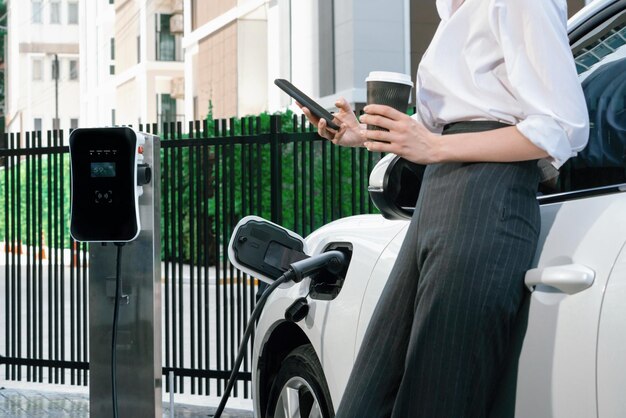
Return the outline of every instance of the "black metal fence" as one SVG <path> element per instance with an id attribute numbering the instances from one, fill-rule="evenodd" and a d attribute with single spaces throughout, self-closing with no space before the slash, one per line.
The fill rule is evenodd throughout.
<path id="1" fill-rule="evenodd" d="M 162 136 L 163 373 L 175 375 L 174 391 L 196 394 L 221 395 L 235 358 L 239 341 L 255 302 L 257 282 L 234 268 L 227 260 L 227 245 L 233 228 L 241 217 L 254 214 L 277 222 L 304 236 L 324 224 L 341 217 L 375 211 L 367 193 L 367 176 L 380 155 L 369 154 L 365 149 L 340 148 L 320 139 L 303 120 L 294 117 L 286 133 L 281 127 L 281 117 L 271 116 L 269 130 L 263 131 L 261 118 L 192 122 L 184 134 L 182 124 L 168 124 L 158 133 L 156 124 L 139 128 Z M 69 235 L 69 158 L 62 131 L 53 131 L 42 137 L 42 132 L 9 135 L 6 139 L 8 146 L 0 151 L 0 193 L 0 333 L 0 379 L 86 385 L 88 381 L 88 333 L 87 322 L 88 256 L 86 246 L 73 241 Z M 235 396 L 250 397 L 251 353 L 249 349 L 240 374 L 240 384 L 235 386 Z"/>

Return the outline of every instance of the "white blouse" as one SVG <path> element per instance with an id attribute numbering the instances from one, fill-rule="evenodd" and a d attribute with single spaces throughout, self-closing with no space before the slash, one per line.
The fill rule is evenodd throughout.
<path id="1" fill-rule="evenodd" d="M 493 120 L 515 125 L 523 135 L 550 155 L 552 164 L 557 168 L 586 146 L 588 138 L 588 115 L 585 101 L 568 41 L 566 0 L 437 0 L 437 9 L 442 20 L 419 66 L 417 77 L 417 119 L 433 132 L 440 132 L 445 124 L 458 121 Z"/>

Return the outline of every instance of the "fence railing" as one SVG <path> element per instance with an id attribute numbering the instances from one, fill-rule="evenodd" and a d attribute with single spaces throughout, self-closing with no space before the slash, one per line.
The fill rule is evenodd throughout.
<path id="1" fill-rule="evenodd" d="M 271 116 L 269 130 L 263 130 L 261 118 L 191 122 L 185 134 L 181 123 L 164 125 L 159 133 L 156 125 L 138 127 L 162 136 L 162 175 L 163 373 L 175 373 L 174 391 L 182 393 L 221 395 L 234 361 L 239 342 L 256 299 L 257 282 L 234 268 L 227 260 L 227 247 L 232 230 L 241 217 L 253 213 L 283 225 L 304 236 L 332 220 L 353 214 L 368 213 L 375 211 L 367 193 L 368 174 L 380 155 L 368 153 L 365 149 L 339 148 L 322 139 L 296 116 L 286 130 L 281 129 L 281 117 Z M 7 147 L 0 151 L 0 207 L 0 359 L 0 379 L 86 385 L 88 381 L 88 256 L 86 246 L 73 241 L 69 234 L 69 158 L 62 131 L 8 135 Z M 247 351 L 234 396 L 250 397 L 251 350 Z"/>

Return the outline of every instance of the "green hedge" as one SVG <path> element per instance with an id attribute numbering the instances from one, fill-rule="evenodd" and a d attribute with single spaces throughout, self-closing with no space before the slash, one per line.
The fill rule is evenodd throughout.
<path id="1" fill-rule="evenodd" d="M 342 191 L 342 199 L 331 199 L 326 190 L 326 209 L 321 195 L 324 191 L 322 173 L 329 170 L 328 161 L 326 167 L 322 166 L 322 141 L 315 141 L 312 155 L 307 143 L 305 165 L 313 164 L 313 199 L 310 198 L 311 182 L 306 178 L 306 199 L 302 199 L 302 179 L 298 178 L 300 200 L 294 205 L 294 144 L 290 143 L 282 145 L 282 184 L 283 194 L 282 217 L 284 226 L 305 235 L 332 219 L 357 213 L 369 212 L 371 207 L 367 193 L 362 181 L 352 177 L 352 170 L 355 166 L 361 175 L 367 177 L 367 167 L 362 166 L 362 154 L 368 155 L 366 151 L 335 147 L 336 159 L 332 162 L 337 179 L 342 178 L 334 186 Z M 236 220 L 246 215 L 253 214 L 271 219 L 270 145 L 263 145 L 260 158 L 263 169 L 261 173 L 261 190 L 256 190 L 256 177 L 254 182 L 255 193 L 261 193 L 262 209 L 251 212 L 249 206 L 243 207 L 243 197 L 240 186 L 236 186 L 232 201 L 234 209 L 232 218 Z M 61 226 L 64 232 L 64 247 L 69 249 L 69 215 L 70 211 L 69 186 L 70 179 L 69 158 L 66 153 L 63 158 L 64 186 L 59 196 L 53 197 L 52 206 L 52 225 L 57 227 L 57 239 L 60 239 Z M 5 211 L 6 174 L 13 174 L 17 169 L 21 180 L 20 218 L 23 243 L 28 244 L 26 237 L 26 162 L 23 158 L 20 164 L 7 170 L 0 168 L 0 241 L 4 241 L 7 233 Z M 190 180 L 196 173 L 190 173 L 188 164 L 190 151 L 188 148 L 180 148 L 183 165 L 181 182 L 183 239 L 183 259 L 189 260 L 190 214 L 188 209 L 190 200 Z M 48 173 L 53 164 L 51 156 L 43 156 L 41 160 L 42 180 L 42 229 L 46 246 L 55 240 L 48 231 L 48 207 L 49 195 L 47 185 Z M 242 158 L 242 146 L 233 146 L 234 173 L 226 173 L 235 185 L 242 185 L 243 175 L 240 169 Z M 293 132 L 293 112 L 287 110 L 280 114 L 282 132 Z M 268 112 L 259 115 L 261 123 L 261 133 L 270 133 L 270 116 Z M 214 123 L 209 112 L 205 136 L 209 142 L 214 136 Z M 214 214 L 222 208 L 216 208 L 215 196 L 202 203 L 207 206 L 208 214 Z M 242 119 L 233 119 L 232 131 L 236 137 L 242 134 Z M 59 219 L 54 218 L 54 213 L 58 214 L 62 200 L 64 212 Z M 169 213 L 170 221 L 178 223 L 177 213 Z M 354 199 L 358 202 L 366 202 L 365 206 L 352 207 Z M 302 163 L 302 148 L 299 144 L 298 163 Z M 212 183 L 213 189 L 220 194 L 219 184 Z M 330 159 L 330 145 L 326 145 L 327 155 Z M 307 213 L 305 221 L 301 220 L 303 210 Z M 203 170 L 211 171 L 214 167 L 203 167 Z M 327 180 L 327 187 L 330 188 L 330 176 Z M 323 217 L 325 208 L 327 216 Z"/>
<path id="2" fill-rule="evenodd" d="M 45 155 L 40 158 L 41 172 L 41 186 L 42 194 L 41 198 L 42 216 L 41 231 L 38 235 L 31 233 L 37 241 L 43 237 L 44 245 L 49 245 L 56 240 L 61 240 L 61 230 L 65 231 L 63 248 L 69 248 L 70 244 L 69 237 L 70 195 L 69 189 L 70 179 L 69 156 L 64 154 L 62 167 L 63 173 L 63 186 L 59 183 L 57 187 L 57 194 L 54 196 L 54 186 L 51 192 L 48 188 L 48 177 L 53 183 L 55 175 L 60 178 L 58 168 L 61 159 L 60 155 L 53 156 Z M 11 233 L 6 227 L 17 227 L 17 219 L 15 225 L 11 225 L 11 213 L 6 211 L 7 192 L 11 191 L 7 179 L 11 182 L 11 177 L 17 174 L 20 178 L 20 191 L 9 196 L 9 202 L 14 204 L 19 196 L 19 209 L 14 215 L 20 218 L 20 233 L 23 244 L 33 245 L 27 239 L 27 193 L 28 187 L 26 183 L 27 177 L 27 162 L 23 158 L 20 163 L 12 168 L 0 168 L 0 241 L 5 241 L 7 235 Z M 33 205 L 33 187 L 37 187 L 37 174 L 33 179 L 32 174 L 35 158 L 31 158 L 30 162 L 31 166 L 30 204 Z M 50 204 L 51 212 L 47 209 Z M 63 213 L 59 212 L 63 206 Z M 47 219 L 50 213 L 51 219 Z M 33 212 L 31 207 L 31 217 Z M 49 226 L 53 227 L 50 231 Z M 34 198 L 38 199 L 38 195 Z"/>

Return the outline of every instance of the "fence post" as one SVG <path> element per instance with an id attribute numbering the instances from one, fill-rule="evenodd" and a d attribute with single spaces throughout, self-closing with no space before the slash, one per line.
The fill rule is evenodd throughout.
<path id="1" fill-rule="evenodd" d="M 270 192 L 271 200 L 271 220 L 278 224 L 282 224 L 282 153 L 281 130 L 281 120 L 280 115 L 270 115 L 270 156 L 271 188 Z"/>

